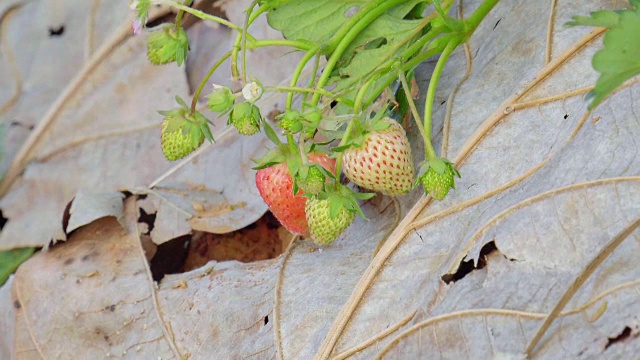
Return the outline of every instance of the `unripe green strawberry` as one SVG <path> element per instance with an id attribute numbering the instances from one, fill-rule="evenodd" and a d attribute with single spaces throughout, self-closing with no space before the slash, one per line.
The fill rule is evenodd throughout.
<path id="1" fill-rule="evenodd" d="M 195 142 L 190 131 L 185 132 L 183 128 L 181 127 L 172 131 L 168 130 L 172 121 L 174 121 L 169 117 L 164 119 L 162 126 L 161 141 L 162 150 L 166 158 L 171 161 L 175 161 L 188 155 L 200 147 L 204 141 L 205 136 L 201 131 L 199 135 L 195 135 Z"/>
<path id="2" fill-rule="evenodd" d="M 306 216 L 309 228 L 310 236 L 316 244 L 323 245 L 333 242 L 355 219 L 355 213 L 349 210 L 345 207 L 341 207 L 335 217 L 330 217 L 330 199 L 310 198 L 307 202 L 305 208 Z"/>
<path id="3" fill-rule="evenodd" d="M 414 173 L 413 160 L 411 154 L 410 144 L 402 126 L 390 118 L 380 120 L 381 124 L 388 124 L 387 128 L 380 130 L 375 130 L 366 134 L 360 146 L 343 151 L 343 172 L 352 182 L 362 187 L 390 195 L 401 195 L 409 192 L 412 188 Z"/>
<path id="4" fill-rule="evenodd" d="M 207 96 L 208 100 L 207 104 L 209 108 L 212 112 L 226 113 L 232 109 L 234 105 L 235 99 L 234 95 L 228 87 L 218 86 L 216 87 L 214 84 L 214 90 Z"/>
<path id="5" fill-rule="evenodd" d="M 197 111 L 192 112 L 182 98 L 176 96 L 176 100 L 181 106 L 172 110 L 159 111 L 159 113 L 165 116 L 161 129 L 161 144 L 164 155 L 168 160 L 173 161 L 182 158 L 186 156 L 201 146 L 205 138 L 213 142 L 213 136 L 209 127 L 210 121 L 199 112 Z"/>
<path id="6" fill-rule="evenodd" d="M 426 193 L 438 200 L 443 200 L 447 195 L 451 188 L 455 189 L 455 184 L 454 177 L 456 176 L 460 177 L 459 173 L 452 164 L 445 159 L 435 159 L 434 163 L 439 161 L 444 163 L 444 168 L 439 164 L 436 166 L 429 166 L 425 173 L 418 178 L 418 181 L 423 184 Z"/>
<path id="7" fill-rule="evenodd" d="M 277 126 L 289 133 L 294 134 L 299 132 L 303 129 L 303 125 L 301 122 L 302 117 L 298 111 L 294 110 L 288 110 L 277 117 L 279 121 Z"/>
<path id="8" fill-rule="evenodd" d="M 305 194 L 310 195 L 316 195 L 323 190 L 326 179 L 326 175 L 322 173 L 322 171 L 315 166 L 310 166 L 307 174 L 305 179 L 301 177 L 303 176 L 298 175 L 296 181 L 297 181 L 297 185 Z"/>
<path id="9" fill-rule="evenodd" d="M 243 102 L 235 104 L 229 118 L 229 123 L 234 125 L 240 134 L 245 135 L 252 135 L 260 131 L 260 123 L 262 119 L 259 108 L 254 104 L 247 102 Z"/>
<path id="10" fill-rule="evenodd" d="M 167 64 L 175 61 L 180 66 L 183 62 L 186 59 L 189 47 L 189 42 L 186 32 L 181 27 L 176 30 L 175 26 L 166 25 L 161 29 L 153 32 L 149 35 L 148 40 L 147 55 L 149 60 L 152 64 L 159 65 Z"/>

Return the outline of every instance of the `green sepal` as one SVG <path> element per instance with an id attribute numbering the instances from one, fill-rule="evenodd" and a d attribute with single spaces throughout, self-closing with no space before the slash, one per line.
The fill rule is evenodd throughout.
<path id="1" fill-rule="evenodd" d="M 148 16 L 148 11 L 151 5 L 151 0 L 138 0 L 136 7 L 137 12 L 136 13 L 136 18 L 142 19 L 143 25 L 146 20 Z"/>
<path id="2" fill-rule="evenodd" d="M 183 63 L 187 56 L 189 48 L 188 36 L 182 26 L 177 29 L 172 25 L 168 24 L 163 26 L 158 30 L 151 33 L 148 38 L 147 51 L 147 57 L 152 64 L 159 65 L 167 64 L 176 61 L 179 66 Z"/>
<path id="3" fill-rule="evenodd" d="M 282 163 L 286 161 L 289 154 L 289 150 L 287 146 L 281 143 L 277 146 L 269 151 L 263 156 L 257 159 L 253 159 L 251 160 L 257 164 L 253 169 L 258 170 L 262 169 L 278 164 Z"/>
<path id="4" fill-rule="evenodd" d="M 282 145 L 282 142 L 277 135 L 274 129 L 268 123 L 264 117 L 262 123 L 267 138 L 277 145 Z"/>

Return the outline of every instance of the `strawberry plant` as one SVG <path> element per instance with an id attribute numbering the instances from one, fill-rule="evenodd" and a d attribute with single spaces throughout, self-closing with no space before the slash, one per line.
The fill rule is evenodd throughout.
<path id="1" fill-rule="evenodd" d="M 362 215 L 358 202 L 372 197 L 376 191 L 393 197 L 409 193 L 415 185 L 422 184 L 427 194 L 441 201 L 455 185 L 454 178 L 460 175 L 451 162 L 438 156 L 432 144 L 431 126 L 436 88 L 447 60 L 457 47 L 465 43 L 499 0 L 484 0 L 468 18 L 460 19 L 450 17 L 453 0 L 364 0 L 347 2 L 340 0 L 256 0 L 246 10 L 245 24 L 235 25 L 226 20 L 191 8 L 190 0 L 184 3 L 167 0 L 139 0 L 131 5 L 137 11 L 133 30 L 139 32 L 146 20 L 149 7 L 154 4 L 169 5 L 178 11 L 175 23 L 150 29 L 148 58 L 155 64 L 175 62 L 179 65 L 187 58 L 188 39 L 181 25 L 183 14 L 189 13 L 207 21 L 214 21 L 238 32 L 233 47 L 213 65 L 196 90 L 190 106 L 182 103 L 180 108 L 162 114 L 168 117 L 163 126 L 163 148 L 169 160 L 182 158 L 202 144 L 205 138 L 211 139 L 208 120 L 195 110 L 205 85 L 228 58 L 234 79 L 244 85 L 241 92 L 233 93 L 229 88 L 217 87 L 207 96 L 209 109 L 227 120 L 241 134 L 249 136 L 264 131 L 275 146 L 257 161 L 256 185 L 265 202 L 284 226 L 292 232 L 310 237 L 319 244 L 331 243 L 352 223 L 356 215 Z M 246 50 L 270 46 L 286 46 L 303 54 L 287 86 L 264 86 L 247 72 Z M 429 84 L 422 116 L 418 113 L 408 82 L 413 79 L 414 70 L 421 62 L 439 55 Z M 408 107 L 411 111 L 425 147 L 424 161 L 417 174 L 405 128 L 391 117 L 404 116 Z M 274 124 L 265 119 L 257 105 L 264 91 L 286 93 L 285 108 Z M 270 26 L 281 32 L 284 39 L 256 39 L 251 34 L 251 26 L 260 16 L 266 16 Z M 358 192 L 340 182 L 341 172 L 354 184 L 373 192 Z M 303 69 L 313 67 L 310 78 L 303 79 Z"/>

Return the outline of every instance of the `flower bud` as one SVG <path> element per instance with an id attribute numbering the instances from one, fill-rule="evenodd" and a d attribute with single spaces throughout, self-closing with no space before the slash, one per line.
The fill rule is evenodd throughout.
<path id="1" fill-rule="evenodd" d="M 262 95 L 263 90 L 259 84 L 255 82 L 252 82 L 245 85 L 242 90 L 243 97 L 248 101 L 250 102 L 254 102 L 259 99 Z"/>
<path id="2" fill-rule="evenodd" d="M 213 112 L 225 113 L 231 110 L 234 106 L 235 98 L 229 87 L 217 86 L 214 85 L 214 90 L 207 96 L 209 109 Z"/>

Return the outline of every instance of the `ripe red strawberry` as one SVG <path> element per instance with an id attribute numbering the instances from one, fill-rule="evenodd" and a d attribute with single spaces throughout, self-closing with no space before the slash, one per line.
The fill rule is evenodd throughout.
<path id="1" fill-rule="evenodd" d="M 304 235 L 308 235 L 308 226 L 305 213 L 305 206 L 307 198 L 301 195 L 302 191 L 294 196 L 293 191 L 293 181 L 289 173 L 286 163 L 281 163 L 257 171 L 256 176 L 256 185 L 263 199 L 273 214 L 287 230 L 295 234 Z M 319 164 L 331 172 L 335 172 L 335 159 L 330 158 L 325 154 L 313 153 L 308 156 L 309 161 Z"/>
<path id="2" fill-rule="evenodd" d="M 343 171 L 350 180 L 359 186 L 389 195 L 399 195 L 407 193 L 412 189 L 414 173 L 413 160 L 411 155 L 410 144 L 402 126 L 390 118 L 379 121 L 390 125 L 386 129 L 372 131 L 366 134 L 360 146 L 345 150 L 343 154 Z"/>

